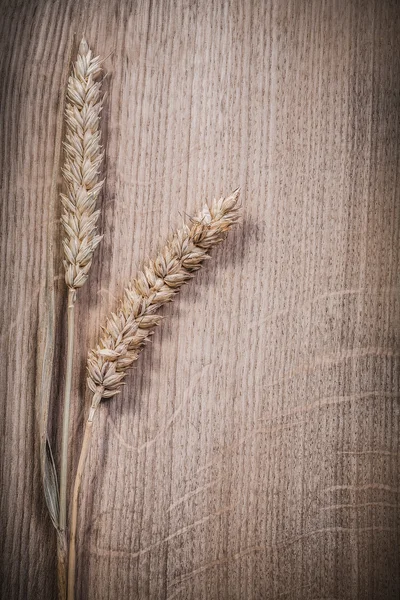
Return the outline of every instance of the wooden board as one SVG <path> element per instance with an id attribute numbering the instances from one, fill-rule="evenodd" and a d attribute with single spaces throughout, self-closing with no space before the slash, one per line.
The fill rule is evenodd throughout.
<path id="1" fill-rule="evenodd" d="M 244 221 L 174 304 L 164 309 L 165 320 L 138 361 L 121 396 L 101 406 L 81 496 L 77 590 L 78 599 L 159 600 L 392 600 L 399 598 L 399 264 L 400 8 L 396 0 L 153 1 L 99 0 L 50 2 L 9 0 L 1 3 L 1 232 L 0 259 L 2 368 L 0 372 L 1 539 L 1 598 L 12 599 L 56 598 L 54 533 L 44 505 L 39 474 L 38 442 L 34 410 L 38 337 L 43 326 L 43 288 L 48 240 L 54 234 L 57 343 L 51 424 L 51 440 L 58 447 L 64 369 L 66 300 L 60 247 L 59 202 L 52 191 L 55 173 L 60 184 L 60 133 L 66 77 L 82 33 L 105 60 L 107 98 L 103 121 L 107 181 L 101 203 L 101 230 L 105 236 L 78 304 L 79 332 L 71 435 L 75 470 L 88 398 L 85 386 L 85 356 L 99 335 L 99 327 L 144 258 L 153 254 L 186 214 L 195 214 L 204 202 L 241 186 Z"/>

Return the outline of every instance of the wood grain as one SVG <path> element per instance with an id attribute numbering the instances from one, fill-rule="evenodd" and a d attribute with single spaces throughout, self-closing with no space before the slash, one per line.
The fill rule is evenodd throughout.
<path id="1" fill-rule="evenodd" d="M 242 186 L 244 221 L 198 277 L 164 313 L 167 318 L 139 360 L 121 397 L 104 404 L 97 420 L 81 498 L 80 546 L 77 588 L 80 599 L 197 600 L 394 600 L 400 596 L 399 511 L 399 250 L 400 12 L 397 0 L 156 1 L 100 0 L 49 2 L 2 1 L 0 25 L 1 230 L 0 257 L 2 368 L 0 372 L 1 540 L 0 597 L 10 599 L 56 598 L 54 534 L 42 498 L 34 404 L 38 334 L 43 322 L 42 295 L 48 240 L 57 239 L 54 261 L 58 337 L 51 430 L 53 443 L 59 438 L 60 416 L 58 408 L 63 382 L 66 297 L 60 255 L 59 205 L 51 190 L 60 159 L 58 128 L 62 116 L 65 78 L 81 34 L 104 57 L 108 77 L 104 127 L 107 173 L 100 228 L 106 235 L 78 304 L 79 338 L 73 412 L 73 469 L 77 460 L 85 409 L 85 355 L 98 336 L 100 324 L 142 261 L 153 253 L 186 213 L 194 214 L 205 200 Z"/>

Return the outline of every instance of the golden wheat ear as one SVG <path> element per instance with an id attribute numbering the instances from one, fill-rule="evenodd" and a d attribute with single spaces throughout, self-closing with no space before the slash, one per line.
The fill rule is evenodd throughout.
<path id="1" fill-rule="evenodd" d="M 164 248 L 154 260 L 149 262 L 126 289 L 119 310 L 110 316 L 97 347 L 89 353 L 88 364 L 88 385 L 96 399 L 109 398 L 117 394 L 128 369 L 137 358 L 143 346 L 163 317 L 155 314 L 159 308 L 170 301 L 180 289 L 202 265 L 209 256 L 209 250 L 224 239 L 228 230 L 237 222 L 239 213 L 238 206 L 239 190 L 235 190 L 231 195 L 214 202 L 210 207 L 206 206 L 196 218 L 192 218 L 190 224 L 177 231 L 169 240 Z M 96 401 L 92 405 L 92 413 L 96 408 Z"/>
<path id="2" fill-rule="evenodd" d="M 62 170 L 67 190 L 67 194 L 61 194 L 61 200 L 64 210 L 61 219 L 65 233 L 63 241 L 65 276 L 66 283 L 69 288 L 75 290 L 81 287 L 87 279 L 94 252 L 102 238 L 97 232 L 96 225 L 100 211 L 96 210 L 96 200 L 105 182 L 98 177 L 104 153 L 101 146 L 100 115 L 102 109 L 101 82 L 95 79 L 101 74 L 100 57 L 93 57 L 86 41 L 83 39 L 80 44 L 77 58 L 68 81 L 67 98 L 65 113 L 66 132 L 64 144 L 65 156 L 65 163 Z"/>

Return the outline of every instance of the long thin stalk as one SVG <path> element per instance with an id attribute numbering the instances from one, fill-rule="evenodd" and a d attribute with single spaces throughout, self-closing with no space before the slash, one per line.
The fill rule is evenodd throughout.
<path id="1" fill-rule="evenodd" d="M 79 492 L 84 468 L 91 440 L 93 418 L 100 401 L 118 394 L 121 385 L 128 369 L 138 357 L 144 344 L 160 321 L 160 316 L 154 314 L 158 308 L 171 301 L 183 284 L 191 278 L 209 256 L 210 249 L 224 240 L 227 233 L 238 220 L 239 216 L 238 204 L 239 188 L 229 196 L 216 201 L 209 207 L 205 206 L 198 218 L 192 220 L 191 226 L 185 226 L 174 234 L 154 261 L 150 262 L 126 290 L 117 314 L 113 313 L 104 330 L 104 334 L 95 350 L 91 351 L 88 358 L 88 385 L 93 394 L 92 404 L 85 427 L 84 436 L 73 490 L 72 511 L 70 531 L 68 573 L 68 600 L 74 600 L 74 591 L 76 560 L 76 536 Z"/>
<path id="2" fill-rule="evenodd" d="M 98 79 L 101 72 L 100 59 L 94 55 L 83 38 L 79 46 L 77 59 L 73 66 L 68 82 L 65 116 L 65 137 L 64 141 L 65 161 L 62 171 L 66 186 L 65 193 L 60 193 L 60 199 L 64 209 L 61 218 L 65 235 L 62 241 L 64 250 L 65 281 L 68 287 L 68 323 L 65 383 L 61 441 L 59 511 L 55 520 L 58 531 L 58 572 L 60 600 L 65 600 L 67 592 L 68 566 L 67 551 L 67 526 L 68 506 L 67 502 L 68 480 L 69 434 L 74 345 L 74 318 L 76 290 L 82 287 L 87 280 L 95 249 L 103 238 L 98 234 L 96 225 L 100 212 L 96 207 L 96 201 L 104 182 L 99 180 L 99 175 L 104 153 L 101 146 L 100 115 L 102 108 L 101 83 Z"/>
<path id="3" fill-rule="evenodd" d="M 57 566 L 58 584 L 58 588 L 59 600 L 66 600 L 67 596 L 67 545 L 66 532 L 58 530 L 57 535 Z"/>
<path id="4" fill-rule="evenodd" d="M 93 419 L 95 408 L 91 408 L 88 419 L 85 425 L 84 435 L 74 484 L 70 530 L 68 561 L 68 600 L 74 600 L 75 582 L 76 558 L 76 537 L 78 510 L 78 504 L 81 481 L 90 445 L 92 431 Z M 92 406 L 97 406 L 101 398 L 100 394 L 94 395 Z"/>
<path id="5" fill-rule="evenodd" d="M 68 464 L 68 445 L 70 416 L 71 394 L 73 366 L 74 336 L 74 311 L 75 307 L 76 291 L 70 288 L 68 294 L 68 321 L 67 344 L 67 354 L 66 373 L 64 397 L 63 418 L 62 432 L 61 453 L 60 484 L 60 530 L 64 533 L 66 529 L 67 507 L 67 486 Z"/>

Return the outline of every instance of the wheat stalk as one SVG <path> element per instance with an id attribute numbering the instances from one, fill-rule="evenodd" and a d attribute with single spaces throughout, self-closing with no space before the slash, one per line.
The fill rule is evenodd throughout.
<path id="1" fill-rule="evenodd" d="M 155 260 L 150 261 L 126 289 L 118 311 L 112 314 L 108 320 L 98 346 L 88 354 L 88 386 L 93 394 L 91 406 L 85 429 L 74 487 L 72 509 L 69 554 L 68 579 L 68 600 L 73 600 L 76 559 L 76 552 L 75 548 L 79 490 L 85 463 L 90 443 L 93 418 L 101 400 L 106 399 L 118 394 L 128 369 L 137 359 L 142 348 L 162 318 L 155 313 L 162 306 L 171 301 L 182 285 L 190 279 L 194 271 L 198 270 L 209 256 L 211 248 L 222 241 L 230 228 L 238 221 L 239 213 L 238 204 L 239 190 L 235 190 L 231 196 L 214 201 L 211 207 L 206 206 L 197 218 L 191 220 L 190 226 L 185 225 L 172 236 Z"/>
<path id="2" fill-rule="evenodd" d="M 66 187 L 66 194 L 59 194 L 64 209 L 61 218 L 65 236 L 63 240 L 65 279 L 68 289 L 67 320 L 67 349 L 61 448 L 61 455 L 59 505 L 59 530 L 65 536 L 66 527 L 67 503 L 68 442 L 74 346 L 74 313 L 76 298 L 76 290 L 83 286 L 88 276 L 94 252 L 102 238 L 97 232 L 96 225 L 100 211 L 96 210 L 96 201 L 104 182 L 99 179 L 99 171 L 103 157 L 99 124 L 103 100 L 100 95 L 101 82 L 96 79 L 101 71 L 99 57 L 94 57 L 86 42 L 83 38 L 79 46 L 77 58 L 68 81 L 65 115 L 65 140 L 63 144 L 65 152 L 65 162 L 62 171 Z M 63 570 L 60 563 L 67 557 L 59 556 L 59 572 Z"/>

